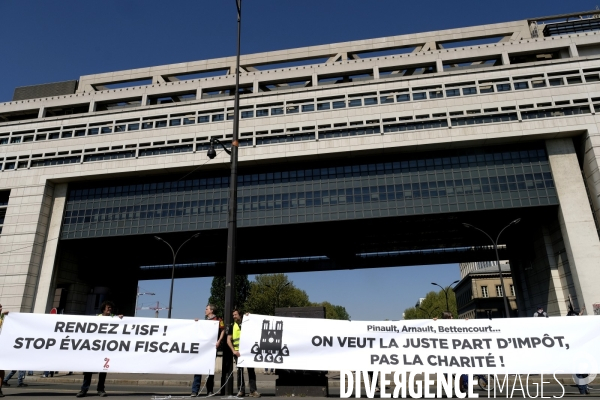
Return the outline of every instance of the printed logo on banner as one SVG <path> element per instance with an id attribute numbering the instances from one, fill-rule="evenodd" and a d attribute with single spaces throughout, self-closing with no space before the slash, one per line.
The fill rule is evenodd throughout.
<path id="1" fill-rule="evenodd" d="M 260 343 L 257 342 L 252 346 L 251 353 L 255 354 L 254 361 L 259 362 L 273 362 L 277 364 L 283 364 L 283 357 L 289 356 L 289 350 L 286 344 L 285 346 L 282 341 L 283 333 L 283 321 L 279 321 L 273 322 L 273 327 L 270 320 L 263 320 Z"/>
<path id="2" fill-rule="evenodd" d="M 110 359 L 108 358 L 104 358 L 104 363 L 105 361 L 103 368 L 105 370 L 109 369 L 110 368 L 109 363 Z"/>

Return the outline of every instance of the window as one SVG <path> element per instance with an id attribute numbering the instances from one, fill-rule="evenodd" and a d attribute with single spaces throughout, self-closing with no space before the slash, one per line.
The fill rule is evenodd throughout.
<path id="1" fill-rule="evenodd" d="M 482 286 L 481 288 L 482 292 L 482 296 L 483 298 L 487 298 L 489 297 L 488 290 L 487 286 Z"/>
<path id="2" fill-rule="evenodd" d="M 549 79 L 549 82 L 550 86 L 557 86 L 564 85 L 564 83 L 563 78 L 555 78 L 553 79 Z"/>
<path id="3" fill-rule="evenodd" d="M 503 289 L 501 285 L 496 285 L 496 291 L 497 297 L 503 297 Z"/>
<path id="4" fill-rule="evenodd" d="M 267 109 L 258 109 L 260 110 L 256 110 L 256 116 L 259 117 L 268 116 L 269 114 L 269 110 Z"/>
<path id="5" fill-rule="evenodd" d="M 450 90 L 446 90 L 446 97 L 453 97 L 460 96 L 460 90 L 458 89 L 448 89 Z"/>
<path id="6" fill-rule="evenodd" d="M 302 112 L 310 112 L 314 111 L 314 104 L 304 104 L 306 105 L 302 105 Z"/>
<path id="7" fill-rule="evenodd" d="M 350 100 L 349 101 L 349 107 L 353 107 L 362 106 L 362 100 L 360 99 L 352 99 Z"/>
<path id="8" fill-rule="evenodd" d="M 477 94 L 477 88 L 475 87 L 466 87 L 468 88 L 463 88 L 463 94 L 466 95 L 470 95 Z"/>
<path id="9" fill-rule="evenodd" d="M 254 116 L 254 111 L 252 110 L 248 111 L 242 111 L 241 114 L 241 118 L 253 118 Z"/>
<path id="10" fill-rule="evenodd" d="M 529 88 L 528 83 L 529 82 L 515 82 L 514 85 L 515 90 L 529 89 L 527 88 Z"/>
<path id="11" fill-rule="evenodd" d="M 413 99 L 416 100 L 422 100 L 427 98 L 427 93 L 425 92 L 419 92 L 417 93 L 413 93 Z"/>
<path id="12" fill-rule="evenodd" d="M 510 91 L 511 89 L 511 85 L 509 84 L 497 84 L 496 87 L 498 92 L 506 91 Z"/>
<path id="13" fill-rule="evenodd" d="M 514 285 L 510 285 L 510 288 L 511 296 L 515 296 L 515 292 Z"/>

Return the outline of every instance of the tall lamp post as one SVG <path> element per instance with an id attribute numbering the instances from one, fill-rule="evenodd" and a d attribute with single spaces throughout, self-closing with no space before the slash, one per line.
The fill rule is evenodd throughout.
<path id="1" fill-rule="evenodd" d="M 160 237 L 154 236 L 155 240 L 161 241 L 168 245 L 172 252 L 173 257 L 172 270 L 169 302 L 168 311 L 168 318 L 171 319 L 172 307 L 173 294 L 174 282 L 175 269 L 176 259 L 177 255 L 181 248 L 189 241 L 198 237 L 201 233 L 196 233 L 189 238 L 185 241 L 178 247 L 176 251 L 173 248 L 169 243 Z"/>
<path id="2" fill-rule="evenodd" d="M 226 151 L 231 157 L 231 169 L 229 185 L 228 220 L 228 233 L 225 284 L 225 298 L 224 321 L 227 336 L 232 325 L 232 312 L 234 303 L 235 283 L 236 249 L 237 209 L 237 178 L 239 123 L 239 86 L 240 64 L 241 20 L 241 12 L 242 0 L 235 0 L 237 9 L 237 49 L 236 56 L 235 85 L 234 112 L 231 151 Z M 226 345 L 222 359 L 222 376 L 230 376 L 233 370 L 232 355 Z M 225 148 L 218 140 L 211 140 L 210 147 L 206 155 L 211 159 L 216 156 L 216 152 L 214 148 L 214 141 L 218 142 Z M 233 395 L 233 380 L 229 379 L 225 387 L 225 396 Z"/>
<path id="3" fill-rule="evenodd" d="M 459 282 L 459 280 L 457 280 L 452 283 L 446 288 L 445 288 L 438 284 L 432 282 L 431 284 L 439 287 L 444 291 L 446 299 L 446 311 L 450 312 L 449 308 L 448 293 L 448 289 L 451 289 L 451 286 Z"/>
<path id="4" fill-rule="evenodd" d="M 464 223 L 462 224 L 467 228 L 472 228 L 481 232 L 488 237 L 494 246 L 497 264 L 500 277 L 501 284 L 503 295 L 504 304 L 505 310 L 505 317 L 510 319 L 510 312 L 506 289 L 504 283 L 503 276 L 500 264 L 499 256 L 498 251 L 498 243 L 500 236 L 504 230 L 513 225 L 517 224 L 521 221 L 521 217 L 511 222 L 501 230 L 497 236 L 496 240 L 494 241 L 491 236 L 484 231 L 470 224 Z"/>

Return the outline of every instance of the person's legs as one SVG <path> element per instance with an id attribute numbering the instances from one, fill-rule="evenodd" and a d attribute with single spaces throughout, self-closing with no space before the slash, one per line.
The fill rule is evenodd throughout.
<path id="1" fill-rule="evenodd" d="M 5 379 L 3 380 L 4 384 L 8 384 L 6 383 L 18 372 L 15 370 L 11 370 L 11 372 L 7 375 Z"/>
<path id="2" fill-rule="evenodd" d="M 207 393 L 212 393 L 214 389 L 214 375 L 209 375 L 206 383 Z"/>
<path id="3" fill-rule="evenodd" d="M 101 373 L 99 373 L 99 375 L 97 387 L 97 391 L 100 392 L 105 392 L 105 382 L 107 375 L 106 371 Z"/>
<path id="4" fill-rule="evenodd" d="M 192 390 L 192 395 L 197 395 L 199 392 L 201 382 L 202 378 L 202 375 L 197 374 L 195 375 L 194 375 L 192 387 L 191 392 Z"/>
<path id="5" fill-rule="evenodd" d="M 249 367 L 245 369 L 248 371 L 248 378 L 249 386 L 251 394 L 253 393 L 257 393 L 256 378 L 256 376 L 255 369 Z"/>
<path id="6" fill-rule="evenodd" d="M 19 371 L 18 372 L 18 386 L 26 386 L 26 384 L 24 384 L 24 380 L 26 372 L 27 371 L 21 370 Z"/>
<path id="7" fill-rule="evenodd" d="M 586 386 L 588 385 L 577 385 L 577 386 L 579 390 L 580 394 L 585 394 L 586 392 Z"/>
<path id="8" fill-rule="evenodd" d="M 88 391 L 91 384 L 92 377 L 92 373 L 90 372 L 84 372 L 83 377 L 83 381 L 81 389 L 82 392 L 86 392 Z"/>

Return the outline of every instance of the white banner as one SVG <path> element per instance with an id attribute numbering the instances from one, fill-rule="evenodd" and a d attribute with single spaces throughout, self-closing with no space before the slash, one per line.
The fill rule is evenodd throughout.
<path id="1" fill-rule="evenodd" d="M 543 318 L 522 318 L 487 320 L 423 320 L 367 322 L 275 317 L 251 314 L 244 317 L 240 341 L 241 363 L 248 367 L 308 370 L 346 370 L 432 372 L 454 372 L 458 370 L 481 374 L 595 373 L 600 372 L 600 318 L 592 316 Z"/>
<path id="2" fill-rule="evenodd" d="M 146 318 L 83 316 L 11 313 L 5 317 L 0 336 L 0 368 L 7 370 L 51 370 L 101 372 L 195 374 L 214 373 L 218 327 L 218 321 L 202 321 Z"/>

